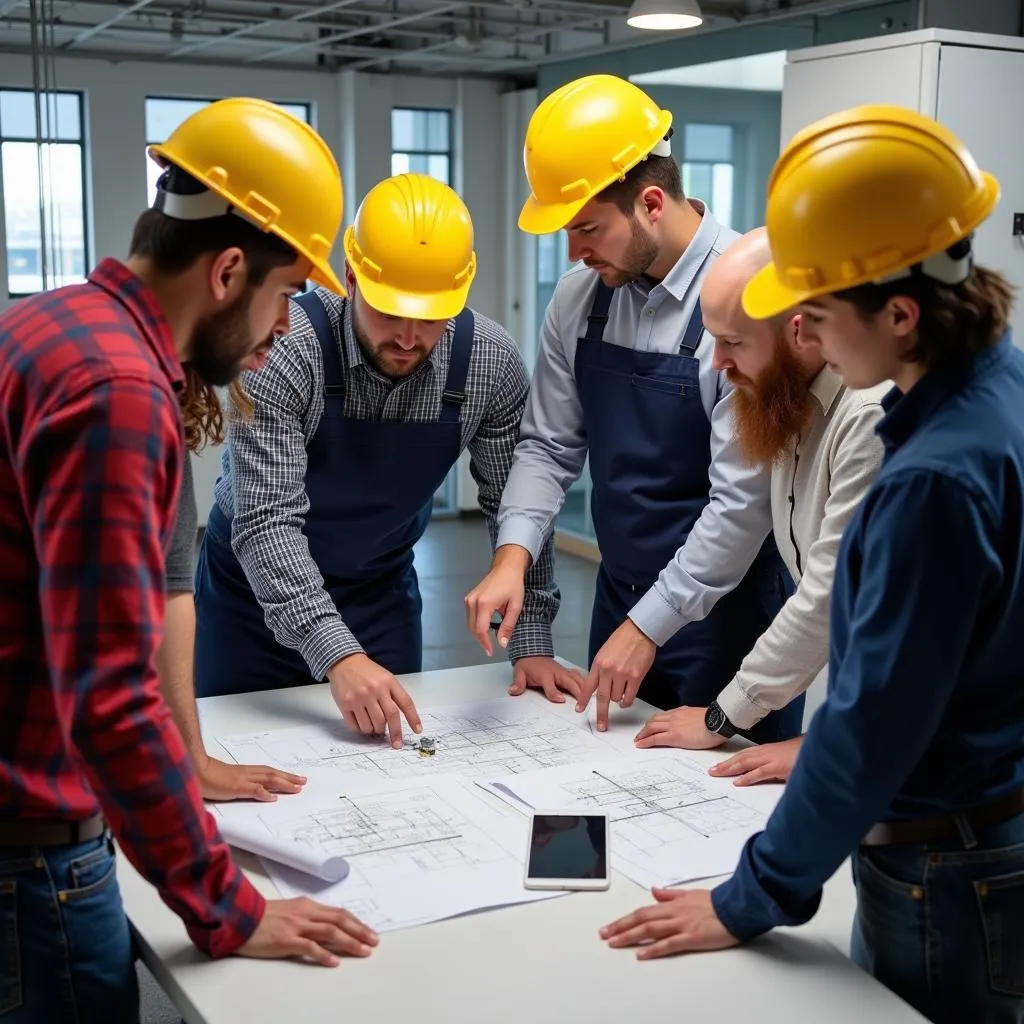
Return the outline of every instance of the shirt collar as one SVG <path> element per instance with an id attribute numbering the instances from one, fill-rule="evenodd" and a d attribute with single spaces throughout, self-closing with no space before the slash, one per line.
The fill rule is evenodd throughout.
<path id="1" fill-rule="evenodd" d="M 149 348 L 154 354 L 174 390 L 180 390 L 184 384 L 184 373 L 166 317 L 153 292 L 144 284 L 140 278 L 119 261 L 112 258 L 105 258 L 88 274 L 88 280 L 105 291 L 126 308 L 137 324 Z"/>
<path id="2" fill-rule="evenodd" d="M 697 274 L 718 241 L 721 229 L 719 224 L 705 204 L 699 200 L 687 199 L 689 203 L 701 217 L 701 222 L 696 233 L 680 257 L 660 284 L 676 301 L 683 301 Z M 646 296 L 657 286 L 641 278 L 629 284 Z"/>
<path id="3" fill-rule="evenodd" d="M 826 365 L 820 371 L 812 380 L 809 387 L 810 392 L 820 405 L 823 413 L 827 416 L 834 403 L 844 387 L 841 377 Z"/>
<path id="4" fill-rule="evenodd" d="M 345 367 L 352 368 L 359 366 L 367 366 L 368 369 L 372 369 L 365 359 L 363 351 L 356 338 L 352 321 L 352 304 L 350 299 L 341 299 L 341 320 L 343 331 L 343 342 L 345 350 Z"/>
<path id="5" fill-rule="evenodd" d="M 971 380 L 1008 358 L 1013 346 L 1011 333 L 1008 329 L 1001 339 L 994 345 L 975 356 L 966 369 L 948 368 L 929 371 L 905 394 L 895 387 L 881 399 L 885 415 L 876 429 L 887 449 L 892 450 L 901 446 L 931 417 L 952 394 Z"/>

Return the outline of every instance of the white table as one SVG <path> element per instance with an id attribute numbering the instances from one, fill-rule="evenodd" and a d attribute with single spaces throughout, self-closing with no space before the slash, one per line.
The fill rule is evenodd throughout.
<path id="1" fill-rule="evenodd" d="M 923 1018 L 854 965 L 845 955 L 854 899 L 848 864 L 827 885 L 821 910 L 812 923 L 800 929 L 783 929 L 736 950 L 637 962 L 633 950 L 612 950 L 598 938 L 598 927 L 651 901 L 650 894 L 618 873 L 605 893 L 584 893 L 481 913 L 382 935 L 379 947 L 365 960 L 345 960 L 335 969 L 290 962 L 267 962 L 234 957 L 212 963 L 192 947 L 178 919 L 122 856 L 117 870 L 125 907 L 137 934 L 143 959 L 189 1024 L 322 1024 L 423 1021 L 427 1024 L 624 1022 L 638 1015 L 652 1021 L 756 1020 L 760 1024 L 842 1024 L 922 1022 Z M 307 724 L 337 713 L 325 684 L 298 688 L 199 700 L 202 728 L 213 753 L 215 735 Z M 420 708 L 504 696 L 512 675 L 503 663 L 411 675 L 401 679 Z M 624 712 L 613 706 L 612 726 L 634 733 L 651 709 L 639 705 Z M 238 854 L 252 882 L 269 897 L 278 895 L 255 857 Z M 722 750 L 696 755 L 709 764 L 722 757 Z M 540 694 L 531 693 L 516 699 L 544 701 Z M 569 702 L 560 711 L 576 715 Z M 505 813 L 517 813 L 495 798 Z"/>

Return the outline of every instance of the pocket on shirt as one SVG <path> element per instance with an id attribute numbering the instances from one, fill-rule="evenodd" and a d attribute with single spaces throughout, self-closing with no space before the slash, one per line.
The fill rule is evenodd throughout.
<path id="1" fill-rule="evenodd" d="M 984 934 L 990 987 L 997 992 L 1016 997 L 1024 997 L 1024 870 L 974 881 L 974 887 Z"/>
<path id="2" fill-rule="evenodd" d="M 0 879 L 0 1015 L 6 1014 L 20 1006 L 22 1002 L 22 986 L 20 952 L 17 912 L 17 882 L 13 879 Z"/>

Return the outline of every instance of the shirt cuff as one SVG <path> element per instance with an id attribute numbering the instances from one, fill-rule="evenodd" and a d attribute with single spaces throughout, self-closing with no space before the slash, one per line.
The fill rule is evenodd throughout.
<path id="1" fill-rule="evenodd" d="M 550 623 L 542 622 L 524 621 L 521 617 L 516 626 L 509 644 L 508 652 L 510 661 L 514 663 L 521 658 L 539 656 L 554 657 L 554 648 Z"/>
<path id="2" fill-rule="evenodd" d="M 755 845 L 763 832 L 750 837 L 744 847 L 736 871 L 730 879 L 712 890 L 711 899 L 714 911 L 725 928 L 740 942 L 748 941 L 778 926 L 793 926 L 805 923 L 817 912 L 821 897 L 820 889 L 796 914 L 787 913 L 769 894 L 758 881 L 753 854 Z"/>
<path id="3" fill-rule="evenodd" d="M 532 562 L 536 562 L 545 540 L 544 534 L 528 519 L 518 517 L 505 519 L 500 523 L 495 548 L 510 544 L 519 546 L 526 549 L 530 553 Z"/>
<path id="4" fill-rule="evenodd" d="M 631 610 L 628 616 L 635 626 L 659 647 L 666 643 L 685 623 L 684 619 L 652 586 Z"/>
<path id="5" fill-rule="evenodd" d="M 220 959 L 231 955 L 249 940 L 265 914 L 266 900 L 235 865 L 239 883 L 231 895 L 230 921 L 224 921 L 210 931 L 199 926 L 187 926 L 186 930 L 194 945 L 212 959 Z"/>
<path id="6" fill-rule="evenodd" d="M 717 699 L 718 704 L 732 725 L 741 730 L 750 730 L 769 713 L 769 709 L 763 708 L 751 700 L 734 678 L 719 695 Z"/>
<path id="7" fill-rule="evenodd" d="M 314 630 L 303 639 L 300 649 L 300 653 L 308 665 L 314 680 L 325 681 L 329 670 L 340 659 L 356 653 L 362 653 L 363 649 L 340 617 L 326 622 Z"/>

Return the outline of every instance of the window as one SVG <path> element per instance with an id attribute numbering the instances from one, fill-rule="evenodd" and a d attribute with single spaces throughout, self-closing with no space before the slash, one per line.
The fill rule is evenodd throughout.
<path id="1" fill-rule="evenodd" d="M 692 123 L 684 125 L 683 138 L 684 160 L 682 164 L 683 189 L 686 195 L 704 201 L 718 221 L 728 227 L 732 226 L 733 215 L 735 167 L 734 154 L 734 128 L 730 125 Z"/>
<path id="2" fill-rule="evenodd" d="M 85 162 L 82 97 L 78 92 L 49 92 L 39 95 L 38 123 L 36 95 L 32 90 L 0 89 L 0 170 L 2 174 L 8 294 L 12 299 L 85 280 L 88 261 L 86 241 Z"/>
<path id="3" fill-rule="evenodd" d="M 213 99 L 183 99 L 151 96 L 146 98 L 145 105 L 146 129 L 146 146 L 161 143 L 187 118 L 210 103 Z M 156 195 L 156 184 L 162 172 L 160 167 L 146 154 L 147 191 L 148 205 L 152 205 Z M 307 123 L 311 123 L 309 103 L 278 103 L 281 108 Z"/>
<path id="4" fill-rule="evenodd" d="M 452 136 L 452 119 L 450 110 L 394 108 L 392 112 L 392 142 L 391 173 L 395 175 L 409 172 L 426 174 L 451 186 Z"/>
<path id="5" fill-rule="evenodd" d="M 452 152 L 452 117 L 449 109 L 396 108 L 391 111 L 391 175 L 414 172 L 425 174 L 451 186 Z M 433 514 L 437 517 L 456 514 L 457 465 L 448 474 L 433 498 Z"/>

